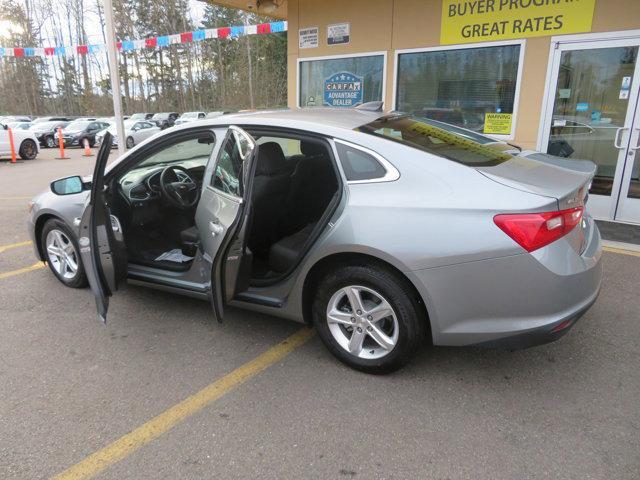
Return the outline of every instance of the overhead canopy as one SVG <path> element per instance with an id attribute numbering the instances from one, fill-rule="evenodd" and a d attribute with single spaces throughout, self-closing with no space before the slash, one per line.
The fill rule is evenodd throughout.
<path id="1" fill-rule="evenodd" d="M 285 20 L 287 19 L 287 0 L 201 0 L 210 3 L 231 8 L 244 10 L 250 12 Z"/>

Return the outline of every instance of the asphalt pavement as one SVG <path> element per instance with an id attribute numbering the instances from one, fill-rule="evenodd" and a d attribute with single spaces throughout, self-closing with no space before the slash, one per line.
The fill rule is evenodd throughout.
<path id="1" fill-rule="evenodd" d="M 604 252 L 604 287 L 596 304 L 563 339 L 548 345 L 514 352 L 473 348 L 424 348 L 409 366 L 390 376 L 372 376 L 353 371 L 334 360 L 312 332 L 293 322 L 240 310 L 231 310 L 222 325 L 214 322 L 208 303 L 135 286 L 125 286 L 112 298 L 107 326 L 98 322 L 91 291 L 67 289 L 36 261 L 24 226 L 28 199 L 60 176 L 91 173 L 95 158 L 84 158 L 80 150 L 70 150 L 71 160 L 54 160 L 55 151 L 44 150 L 37 160 L 15 164 L 0 160 L 0 473 L 2 479 L 62 478 L 141 479 L 267 478 L 273 479 L 640 479 L 640 255 Z"/>

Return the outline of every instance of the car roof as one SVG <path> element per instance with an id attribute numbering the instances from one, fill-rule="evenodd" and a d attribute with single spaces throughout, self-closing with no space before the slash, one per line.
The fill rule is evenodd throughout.
<path id="1" fill-rule="evenodd" d="M 351 130 L 370 122 L 387 114 L 383 112 L 375 112 L 353 109 L 345 109 L 325 107 L 316 108 L 306 108 L 295 110 L 278 110 L 247 112 L 228 114 L 206 120 L 212 124 L 232 124 L 275 125 L 295 128 L 296 123 L 305 123 L 307 128 L 313 123 L 318 127 L 318 131 L 322 130 L 323 125 L 337 128 Z"/>

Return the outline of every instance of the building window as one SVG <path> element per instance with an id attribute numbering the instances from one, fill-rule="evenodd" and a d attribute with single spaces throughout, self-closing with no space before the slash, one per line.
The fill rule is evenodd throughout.
<path id="1" fill-rule="evenodd" d="M 399 52 L 397 66 L 396 110 L 402 111 L 467 128 L 482 133 L 502 135 L 513 135 L 514 117 L 521 51 L 521 44 L 451 49 Z"/>
<path id="2" fill-rule="evenodd" d="M 383 100 L 385 57 L 382 53 L 373 55 L 341 56 L 299 60 L 299 107 L 316 106 L 343 107 L 353 107 L 366 102 Z"/>

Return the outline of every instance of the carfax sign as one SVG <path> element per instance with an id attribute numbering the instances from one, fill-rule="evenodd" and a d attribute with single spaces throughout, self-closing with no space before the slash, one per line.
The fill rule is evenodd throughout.
<path id="1" fill-rule="evenodd" d="M 441 44 L 466 43 L 575 33 L 591 31 L 594 10 L 596 0 L 442 0 Z"/>
<path id="2" fill-rule="evenodd" d="M 324 84 L 324 104 L 333 107 L 353 107 L 362 103 L 363 99 L 363 78 L 349 72 L 339 72 L 325 79 Z"/>

